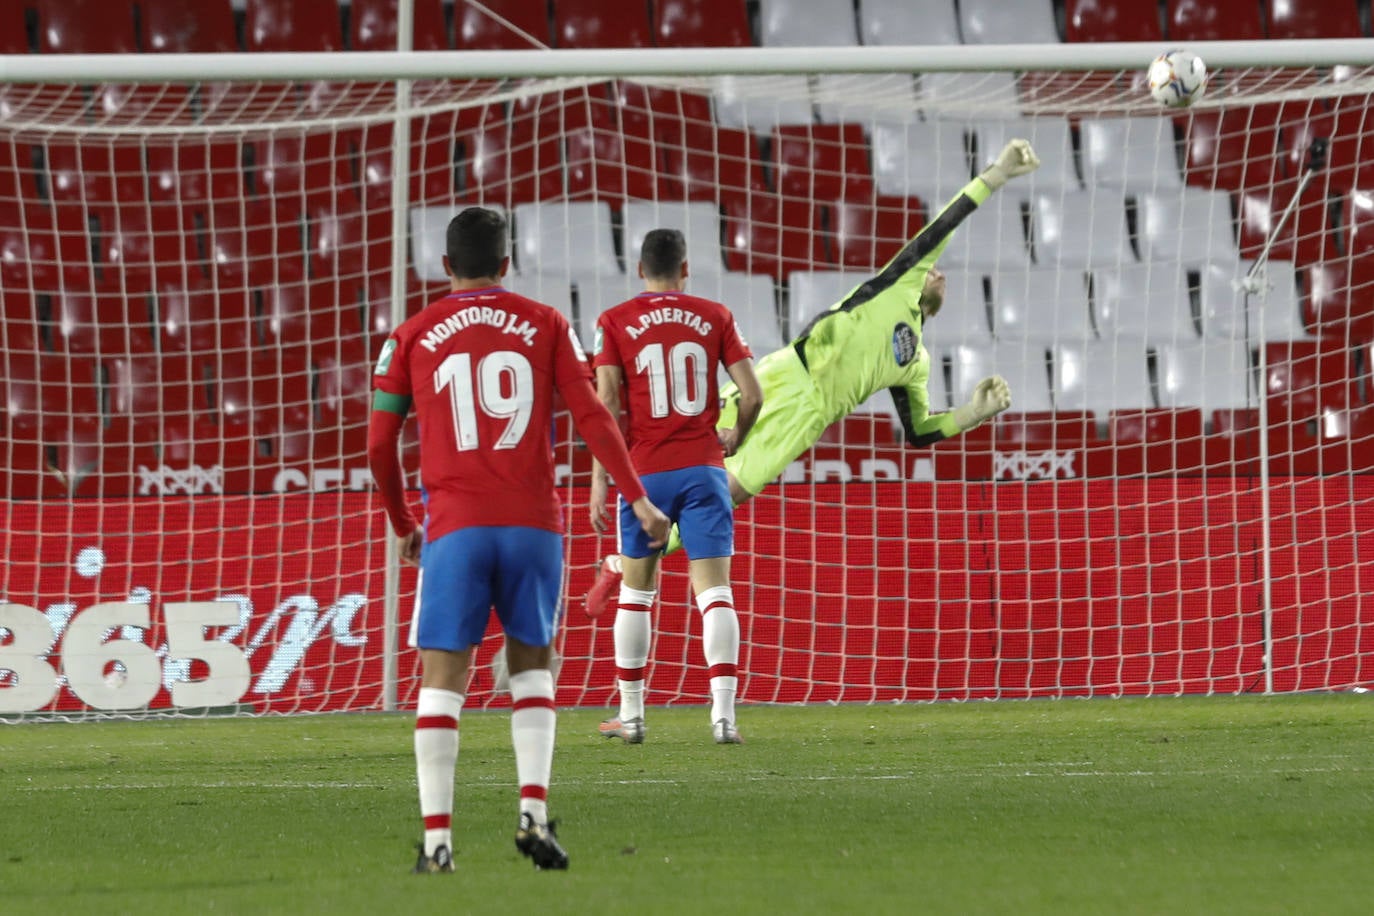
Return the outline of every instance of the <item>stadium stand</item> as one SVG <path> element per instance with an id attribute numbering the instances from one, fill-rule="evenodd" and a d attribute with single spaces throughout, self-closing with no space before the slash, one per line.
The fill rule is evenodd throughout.
<path id="1" fill-rule="evenodd" d="M 1189 42 L 1209 40 L 1259 40 L 1265 37 L 1259 6 L 1254 0 L 1169 0 L 1166 11 L 1168 39 L 1175 42 Z"/>
<path id="2" fill-rule="evenodd" d="M 664 47 L 745 47 L 754 45 L 746 6 L 734 0 L 660 0 L 652 5 L 652 26 L 655 46 Z"/>
<path id="3" fill-rule="evenodd" d="M 1275 39 L 1363 38 L 1358 3 L 1354 0 L 1307 0 L 1301 3 L 1290 0 L 1267 0 L 1264 4 L 1267 27 L 1267 37 Z"/>
<path id="4" fill-rule="evenodd" d="M 393 50 L 397 48 L 398 31 L 397 22 L 397 0 L 351 0 L 350 13 L 350 49 L 356 51 Z M 412 46 L 415 51 L 448 50 L 451 46 L 443 3 L 439 0 L 414 0 Z"/>
<path id="5" fill-rule="evenodd" d="M 607 4 L 598 0 L 553 0 L 555 45 L 561 48 L 639 48 L 652 46 L 652 30 L 646 4 Z"/>
<path id="6" fill-rule="evenodd" d="M 868 45 L 958 44 L 962 42 L 959 19 L 955 6 L 950 0 L 861 0 L 859 7 L 859 32 L 862 43 Z"/>
<path id="7" fill-rule="evenodd" d="M 134 26 L 133 3 L 129 0 L 40 0 L 36 5 L 40 51 L 54 54 L 132 53 L 138 50 Z"/>
<path id="8" fill-rule="evenodd" d="M 1065 40 L 1069 42 L 1145 41 L 1163 41 L 1163 34 L 1157 5 L 1131 0 L 1066 0 L 1065 5 Z"/>
<path id="9" fill-rule="evenodd" d="M 1059 41 L 1052 0 L 1033 0 L 1009 5 L 1001 0 L 962 0 L 958 4 L 962 37 L 966 44 L 1050 43 Z"/>
<path id="10" fill-rule="evenodd" d="M 853 3 L 849 0 L 759 0 L 760 46 L 767 47 L 855 46 L 859 43 Z"/>
<path id="11" fill-rule="evenodd" d="M 144 51 L 170 53 L 219 53 L 238 51 L 238 41 L 231 0 L 201 0 L 193 5 L 179 0 L 139 0 L 139 19 L 141 47 Z"/>

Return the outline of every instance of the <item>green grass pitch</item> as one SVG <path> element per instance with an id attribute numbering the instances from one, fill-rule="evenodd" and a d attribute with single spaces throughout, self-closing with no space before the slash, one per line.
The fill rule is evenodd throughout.
<path id="1" fill-rule="evenodd" d="M 650 710 L 648 742 L 637 748 L 597 737 L 598 710 L 561 712 L 551 805 L 572 863 L 567 873 L 537 873 L 513 848 L 516 800 L 507 714 L 469 712 L 463 719 L 455 830 L 456 876 L 410 876 L 418 828 L 408 715 L 15 725 L 0 727 L 0 909 L 15 914 L 314 913 L 1011 913 L 1368 913 L 1374 840 L 1374 699 L 1355 695 L 742 708 L 743 746 L 714 746 L 704 709 Z"/>

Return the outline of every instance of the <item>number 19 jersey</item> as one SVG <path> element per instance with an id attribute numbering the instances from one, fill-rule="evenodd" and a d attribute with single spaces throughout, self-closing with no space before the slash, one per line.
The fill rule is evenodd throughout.
<path id="1" fill-rule="evenodd" d="M 377 389 L 411 399 L 419 422 L 421 478 L 426 508 L 426 538 L 431 541 L 457 529 L 474 526 L 524 526 L 562 532 L 561 510 L 554 486 L 554 465 L 550 435 L 555 389 L 571 383 L 586 384 L 591 375 L 582 349 L 566 318 L 552 308 L 498 287 L 455 293 L 433 303 L 395 329 L 384 348 L 373 379 Z"/>
<path id="2" fill-rule="evenodd" d="M 717 367 L 731 365 L 752 355 L 728 308 L 718 302 L 677 292 L 645 292 L 602 313 L 597 322 L 594 365 L 621 367 L 625 383 L 625 403 L 631 459 L 640 475 L 701 465 L 723 466 L 722 454 L 714 428 L 720 411 Z"/>

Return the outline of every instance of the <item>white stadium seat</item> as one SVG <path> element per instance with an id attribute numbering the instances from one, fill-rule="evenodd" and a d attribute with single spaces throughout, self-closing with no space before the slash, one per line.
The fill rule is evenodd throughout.
<path id="1" fill-rule="evenodd" d="M 566 271 L 534 271 L 507 277 L 506 284 L 509 289 L 554 307 L 568 317 L 584 346 L 590 346 L 597 318 L 602 311 L 626 300 L 641 288 L 637 282 L 633 283 L 624 274 L 581 270 Z"/>
<path id="2" fill-rule="evenodd" d="M 950 396 L 954 405 L 966 403 L 980 379 L 993 375 L 1000 375 L 1006 379 L 1012 395 L 1012 409 L 1019 412 L 1049 411 L 1053 409 L 1050 391 L 1046 349 L 1038 344 L 1014 343 L 999 343 L 991 347 L 958 346 L 951 351 L 951 367 Z"/>
<path id="3" fill-rule="evenodd" d="M 448 279 L 443 267 L 442 257 L 446 255 L 446 241 L 447 227 L 452 218 L 471 205 L 467 204 L 457 204 L 452 206 L 428 207 L 420 206 L 411 208 L 409 215 L 413 268 L 420 279 L 427 282 L 442 282 Z M 506 216 L 504 209 L 498 206 L 486 206 Z"/>
<path id="4" fill-rule="evenodd" d="M 1210 265 L 1201 272 L 1200 293 L 1203 329 L 1205 337 L 1260 342 L 1301 340 L 1309 336 L 1303 322 L 1294 267 L 1289 261 L 1268 261 L 1264 289 L 1249 296 L 1248 307 L 1245 293 L 1233 286 L 1232 281 L 1243 276 L 1249 268 L 1248 262 L 1232 266 Z"/>
<path id="5" fill-rule="evenodd" d="M 1085 344 L 1061 344 L 1053 352 L 1054 401 L 1056 409 L 1062 411 L 1089 411 L 1103 418 L 1113 410 L 1140 410 L 1156 406 L 1150 382 L 1147 345 L 1142 338 L 1119 337 L 1109 341 L 1098 341 Z"/>
<path id="6" fill-rule="evenodd" d="M 917 120 L 918 112 L 915 77 L 908 73 L 868 74 L 828 74 L 818 74 L 814 79 L 813 98 L 819 119 L 827 123 L 883 121 L 898 122 Z"/>
<path id="7" fill-rule="evenodd" d="M 637 277 L 637 266 L 643 239 L 648 232 L 657 228 L 679 229 L 686 237 L 688 266 L 690 275 L 717 274 L 725 271 L 720 248 L 720 221 L 716 207 L 712 203 L 626 200 L 622 212 L 626 273 Z"/>
<path id="8" fill-rule="evenodd" d="M 516 254 L 517 267 L 521 273 L 532 273 L 583 270 L 609 274 L 621 271 L 616 257 L 610 206 L 604 202 L 580 202 L 554 201 L 519 204 L 514 208 L 514 229 L 517 241 Z"/>
<path id="9" fill-rule="evenodd" d="M 778 318 L 773 283 L 767 275 L 735 272 L 689 276 L 686 286 L 686 292 L 723 303 L 734 315 L 741 331 L 756 359 L 782 347 L 785 342 Z"/>
<path id="10" fill-rule="evenodd" d="M 1174 262 L 1196 267 L 1206 264 L 1220 264 L 1236 261 L 1238 254 L 1233 225 L 1230 195 L 1224 191 L 1213 191 L 1192 187 L 1184 187 L 1177 191 L 1142 194 L 1138 199 L 1138 234 L 1142 260 Z"/>
<path id="11" fill-rule="evenodd" d="M 760 44 L 765 47 L 794 47 L 853 46 L 859 44 L 852 0 L 759 0 Z"/>
<path id="12" fill-rule="evenodd" d="M 1079 189 L 1080 183 L 1075 164 L 1072 136 L 1067 119 L 1060 118 L 1043 118 L 1031 119 L 1014 118 L 974 121 L 970 127 L 976 139 L 975 170 L 992 163 L 1010 139 L 1029 139 L 1041 162 L 1041 167 L 1029 175 L 1013 179 L 1017 193 L 1054 192 Z M 998 193 L 1007 193 L 1008 188 Z"/>
<path id="13" fill-rule="evenodd" d="M 1140 193 L 1177 190 L 1183 186 L 1175 150 L 1172 119 L 1162 117 L 1146 118 L 1084 118 L 1079 125 L 1083 177 L 1087 186 L 1114 186 Z"/>
<path id="14" fill-rule="evenodd" d="M 1181 265 L 1168 263 L 1141 263 L 1102 268 L 1092 272 L 1093 314 L 1098 333 L 1106 341 L 1118 336 L 1137 337 L 1154 346 L 1198 341 L 1198 330 L 1192 313 L 1187 274 Z"/>
<path id="15" fill-rule="evenodd" d="M 984 111 L 1001 112 L 1018 109 L 1020 102 L 1016 74 L 1008 71 L 953 71 L 949 72 L 933 72 L 921 74 L 918 81 L 918 94 L 924 108 L 932 116 L 966 121 Z"/>
<path id="16" fill-rule="evenodd" d="M 942 202 L 966 184 L 972 176 L 963 124 L 947 121 L 899 122 L 879 120 L 872 125 L 871 140 L 874 176 L 880 194 L 902 196 L 917 195 L 924 200 Z"/>
<path id="17" fill-rule="evenodd" d="M 1047 344 L 1056 343 L 1080 344 L 1096 340 L 1091 318 L 1086 275 L 1081 270 L 1029 269 L 996 272 L 991 278 L 992 320 L 994 334 L 999 341 L 1028 340 Z"/>
<path id="18" fill-rule="evenodd" d="M 1030 253 L 1025 234 L 1023 213 L 1024 201 L 1016 196 L 1013 188 L 1007 186 L 981 205 L 955 231 L 940 259 L 941 266 L 950 268 L 945 272 L 951 275 L 957 267 L 1026 268 L 1030 266 Z M 945 203 L 943 199 L 929 203 L 928 211 L 933 215 Z"/>
<path id="19" fill-rule="evenodd" d="M 806 76 L 721 76 L 714 80 L 713 99 L 714 115 L 717 126 L 748 131 L 760 135 L 768 135 L 777 125 L 810 124 L 815 121 L 809 84 Z"/>
<path id="20" fill-rule="evenodd" d="M 1013 3 L 1006 0 L 961 0 L 958 4 L 963 41 L 969 44 L 1056 43 L 1060 41 L 1056 24 L 1052 0 L 1019 0 Z"/>
<path id="21" fill-rule="evenodd" d="M 946 298 L 943 306 L 937 315 L 923 324 L 922 337 L 928 347 L 937 347 L 944 350 L 960 345 L 979 347 L 991 346 L 993 340 L 988 314 L 988 303 L 985 288 L 985 275 L 977 270 L 952 268 L 946 271 Z"/>
<path id="22" fill-rule="evenodd" d="M 1039 194 L 1033 200 L 1032 225 L 1032 241 L 1036 264 L 1043 266 L 1065 268 L 1090 268 L 1116 266 L 1135 261 L 1128 239 L 1124 198 L 1119 190 L 1105 189 Z"/>
<path id="23" fill-rule="evenodd" d="M 859 0 L 859 26 L 860 40 L 866 45 L 961 44 L 958 18 L 953 0 Z"/>
<path id="24" fill-rule="evenodd" d="M 788 310 L 789 336 L 794 337 L 819 313 L 826 311 L 871 276 L 866 272 L 852 271 L 802 271 L 788 274 Z"/>
<path id="25" fill-rule="evenodd" d="M 1253 407 L 1257 405 L 1257 385 L 1251 365 L 1250 351 L 1243 341 L 1219 341 L 1214 340 L 1188 344 L 1180 344 L 1156 348 L 1160 407 L 1198 407 L 1206 412 Z"/>

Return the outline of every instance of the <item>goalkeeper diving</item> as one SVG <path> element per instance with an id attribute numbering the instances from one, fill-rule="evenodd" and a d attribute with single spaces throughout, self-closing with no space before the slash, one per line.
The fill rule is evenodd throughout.
<path id="1" fill-rule="evenodd" d="M 1005 379 L 995 375 L 978 382 L 968 402 L 948 412 L 930 413 L 927 386 L 932 363 L 922 341 L 922 325 L 936 316 L 944 301 L 944 278 L 934 266 L 958 226 L 1009 179 L 1033 172 L 1041 163 L 1028 141 L 1017 139 L 1010 141 L 993 162 L 958 192 L 880 271 L 818 316 L 788 345 L 758 360 L 756 371 L 763 393 L 763 407 L 748 437 L 734 454 L 724 458 L 731 498 L 736 506 L 755 496 L 778 477 L 792 461 L 816 444 L 825 430 L 883 388 L 891 391 L 908 444 L 924 447 L 971 430 L 1011 406 L 1011 395 Z M 615 556 L 607 558 L 587 598 L 587 612 L 594 617 L 602 613 L 618 587 L 619 572 Z M 737 388 L 730 384 L 721 390 L 723 402 L 717 429 L 728 430 L 736 425 Z M 675 529 L 664 552 L 679 547 Z"/>

